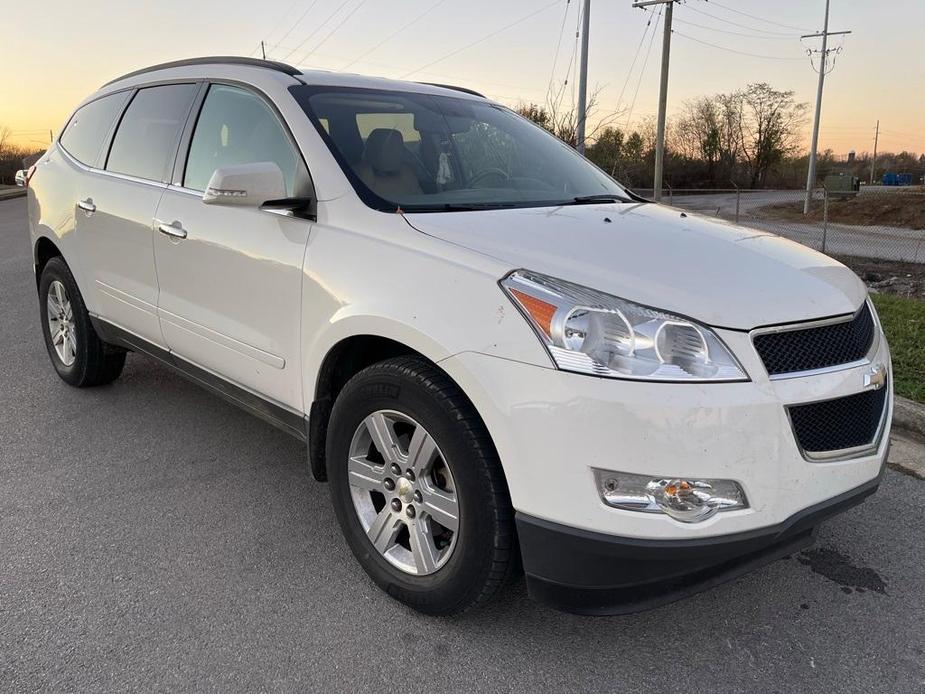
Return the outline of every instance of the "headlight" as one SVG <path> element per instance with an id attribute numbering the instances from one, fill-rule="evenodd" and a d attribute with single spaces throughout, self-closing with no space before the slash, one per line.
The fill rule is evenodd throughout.
<path id="1" fill-rule="evenodd" d="M 710 381 L 742 381 L 748 378 L 734 357 L 711 329 L 684 318 L 558 279 L 520 269 L 501 281 L 502 287 L 528 319 L 560 369 L 599 376 L 640 380 L 701 382 Z"/>

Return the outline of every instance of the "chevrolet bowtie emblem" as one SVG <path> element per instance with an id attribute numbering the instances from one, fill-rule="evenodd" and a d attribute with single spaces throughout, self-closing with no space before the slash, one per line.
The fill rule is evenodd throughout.
<path id="1" fill-rule="evenodd" d="M 878 390 L 884 386 L 886 382 L 886 369 L 882 364 L 878 364 L 870 369 L 868 373 L 864 374 L 863 381 L 864 388 L 871 388 L 875 390 Z"/>

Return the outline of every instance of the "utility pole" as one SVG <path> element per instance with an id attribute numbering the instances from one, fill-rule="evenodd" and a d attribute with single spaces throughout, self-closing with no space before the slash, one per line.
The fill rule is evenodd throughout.
<path id="1" fill-rule="evenodd" d="M 265 44 L 264 40 L 261 40 L 260 44 L 262 56 L 262 60 L 266 60 Z"/>
<path id="2" fill-rule="evenodd" d="M 585 155 L 585 138 L 587 111 L 587 82 L 590 22 L 590 12 L 591 0 L 584 0 L 582 24 L 582 34 L 579 79 L 579 92 L 578 111 L 576 129 L 576 138 L 577 150 L 580 154 Z"/>
<path id="3" fill-rule="evenodd" d="M 660 86 L 658 108 L 653 190 L 653 197 L 655 201 L 660 201 L 662 196 L 662 188 L 664 173 L 664 160 L 666 116 L 670 52 L 672 26 L 673 6 L 676 0 L 643 0 L 633 3 L 632 7 L 637 8 L 655 5 L 667 5 L 665 13 L 662 54 Z"/>
<path id="4" fill-rule="evenodd" d="M 818 33 L 803 35 L 801 39 L 822 37 L 822 43 L 820 57 L 819 76 L 812 139 L 809 157 L 809 163 L 803 213 L 808 215 L 812 196 L 812 191 L 815 184 L 819 127 L 820 123 L 822 99 L 825 75 L 826 75 L 828 51 L 827 44 L 829 35 L 842 35 L 851 33 L 850 31 L 828 32 L 830 0 L 826 0 L 824 24 L 823 31 Z"/>
<path id="5" fill-rule="evenodd" d="M 870 178 L 869 184 L 873 186 L 875 171 L 875 165 L 876 161 L 878 144 L 879 134 L 879 118 L 877 121 L 873 154 L 871 161 Z"/>

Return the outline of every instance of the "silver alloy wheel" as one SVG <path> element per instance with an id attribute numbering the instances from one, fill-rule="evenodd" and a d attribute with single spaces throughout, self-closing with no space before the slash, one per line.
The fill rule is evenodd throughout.
<path id="1" fill-rule="evenodd" d="M 348 464 L 348 480 L 354 507 L 363 528 L 375 549 L 395 567 L 406 573 L 420 576 L 434 573 L 448 561 L 455 547 L 459 528 L 459 508 L 455 483 L 449 467 L 432 436 L 411 417 L 393 410 L 380 410 L 369 415 L 358 427 L 351 441 Z"/>
<path id="2" fill-rule="evenodd" d="M 47 297 L 47 318 L 49 326 L 49 334 L 58 357 L 65 366 L 71 366 L 76 359 L 76 329 L 72 306 L 63 283 L 55 279 L 50 285 Z"/>

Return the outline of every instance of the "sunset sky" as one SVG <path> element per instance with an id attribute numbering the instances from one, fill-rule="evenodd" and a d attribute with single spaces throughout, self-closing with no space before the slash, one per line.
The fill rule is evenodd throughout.
<path id="1" fill-rule="evenodd" d="M 203 55 L 256 55 L 260 40 L 266 40 L 268 56 L 298 65 L 426 81 L 450 82 L 474 88 L 506 104 L 545 101 L 550 84 L 560 88 L 572 58 L 580 0 L 388 0 L 264 0 L 259 3 L 224 0 L 120 0 L 35 0 L 4 3 L 4 59 L 0 67 L 0 126 L 12 128 L 16 142 L 39 145 L 47 141 L 49 128 L 57 132 L 73 106 L 103 83 L 127 71 L 168 60 Z M 820 145 L 841 154 L 871 150 L 876 119 L 881 121 L 880 151 L 925 151 L 925 6 L 923 0 L 866 1 L 832 0 L 830 30 L 853 29 L 852 36 L 832 38 L 833 46 L 844 46 L 826 85 Z M 825 0 L 689 0 L 676 6 L 669 97 L 669 114 L 687 99 L 703 94 L 734 90 L 756 80 L 795 91 L 799 100 L 813 103 L 817 78 L 805 49 L 819 47 L 819 40 L 800 40 L 799 35 L 821 29 Z M 648 49 L 654 29 L 645 25 L 656 13 L 631 8 L 631 0 L 593 0 L 589 82 L 601 89 L 602 111 L 627 110 L 616 123 L 635 122 L 656 111 L 662 27 Z M 423 14 L 404 31 L 388 37 Z"/>

